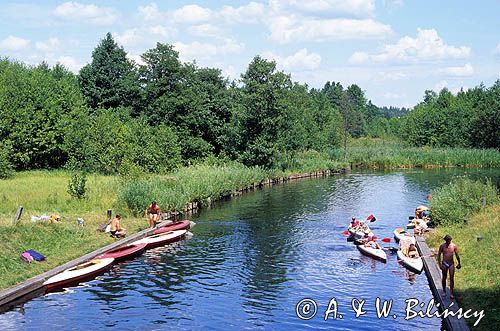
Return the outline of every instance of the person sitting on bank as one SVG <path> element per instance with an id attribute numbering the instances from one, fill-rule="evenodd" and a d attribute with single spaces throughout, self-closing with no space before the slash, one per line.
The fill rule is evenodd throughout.
<path id="1" fill-rule="evenodd" d="M 408 248 L 408 257 L 413 258 L 418 258 L 418 252 L 416 248 L 415 244 L 412 243 Z"/>
<path id="2" fill-rule="evenodd" d="M 376 249 L 381 249 L 381 247 L 378 243 L 377 241 L 378 237 L 377 236 L 373 236 L 370 242 L 369 240 L 364 246 L 366 247 L 370 247 Z"/>
<path id="3" fill-rule="evenodd" d="M 152 201 L 152 203 L 147 207 L 145 211 L 146 217 L 148 217 L 148 211 L 149 213 L 149 217 L 150 227 L 154 227 L 158 222 L 159 224 L 161 214 L 161 210 L 156 201 Z"/>
<path id="4" fill-rule="evenodd" d="M 122 218 L 122 214 L 118 214 L 112 219 L 111 224 L 110 231 L 111 237 L 116 238 L 125 237 L 127 232 L 125 228 L 122 228 L 120 222 Z"/>
<path id="5" fill-rule="evenodd" d="M 450 281 L 450 297 L 453 301 L 454 297 L 454 275 L 455 271 L 454 256 L 455 255 L 458 263 L 456 267 L 457 269 L 461 268 L 460 258 L 458 254 L 458 248 L 452 241 L 452 237 L 448 234 L 443 238 L 446 241 L 439 247 L 438 256 L 438 264 L 442 271 L 442 286 L 444 295 L 446 295 L 446 280 L 448 271 L 449 271 Z"/>
<path id="6" fill-rule="evenodd" d="M 425 206 L 422 205 L 418 205 L 415 211 L 415 218 L 417 219 L 421 219 L 422 217 L 422 213 L 429 210 L 429 208 Z"/>

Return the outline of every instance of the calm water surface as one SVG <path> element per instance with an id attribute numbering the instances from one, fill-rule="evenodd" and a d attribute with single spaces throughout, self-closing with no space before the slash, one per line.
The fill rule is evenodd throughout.
<path id="1" fill-rule="evenodd" d="M 500 177 L 498 170 L 413 170 L 401 172 L 378 172 L 354 173 L 344 176 L 299 181 L 252 192 L 204 211 L 197 218 L 192 238 L 173 245 L 149 251 L 133 261 L 115 266 L 110 272 L 91 282 L 63 293 L 52 294 L 37 298 L 0 316 L 0 330 L 93 330 L 104 329 L 131 330 L 217 330 L 240 329 L 290 330 L 319 329 L 342 330 L 440 330 L 441 320 L 437 318 L 405 320 L 406 298 L 416 298 L 427 303 L 432 298 L 425 275 L 413 275 L 397 264 L 395 255 L 388 255 L 388 263 L 384 264 L 363 256 L 342 235 L 351 216 L 364 217 L 373 213 L 378 217 L 372 227 L 377 236 L 391 238 L 394 228 L 405 225 L 417 204 L 426 204 L 425 197 L 431 189 L 447 182 L 454 176 L 466 174 L 472 177 L 490 176 L 498 184 Z M 295 306 L 303 298 L 314 299 L 318 307 L 318 314 L 308 321 L 296 317 Z M 377 297 L 385 300 L 394 299 L 391 317 L 379 320 L 375 313 L 374 303 Z M 331 298 L 336 298 L 342 319 L 324 321 L 323 315 Z M 365 301 L 366 315 L 356 319 L 350 303 L 355 298 Z"/>

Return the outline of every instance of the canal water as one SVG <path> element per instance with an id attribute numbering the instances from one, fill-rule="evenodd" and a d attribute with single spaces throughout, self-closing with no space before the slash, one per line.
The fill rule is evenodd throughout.
<path id="1" fill-rule="evenodd" d="M 292 182 L 252 192 L 202 211 L 195 220 L 197 224 L 192 238 L 169 246 L 149 251 L 139 258 L 116 266 L 109 272 L 88 283 L 62 292 L 39 297 L 0 316 L 0 330 L 101 330 L 105 329 L 128 330 L 228 330 L 251 329 L 282 330 L 378 330 L 440 330 L 442 322 L 439 318 L 416 318 L 405 320 L 406 299 L 414 298 L 425 304 L 424 311 L 432 297 L 425 275 L 412 274 L 398 264 L 395 255 L 388 254 L 388 262 L 384 264 L 361 255 L 352 243 L 347 242 L 343 232 L 352 216 L 363 218 L 372 213 L 378 218 L 371 228 L 381 238 L 391 238 L 396 227 L 404 226 L 417 204 L 427 204 L 426 196 L 432 189 L 449 181 L 452 177 L 466 174 L 474 178 L 488 176 L 498 183 L 500 175 L 496 170 L 417 170 L 386 172 L 361 172 L 340 176 Z M 377 318 L 375 306 L 376 299 L 392 301 L 392 310 L 387 318 Z M 367 312 L 356 319 L 352 304 L 354 299 L 366 301 L 361 308 Z M 324 320 L 325 311 L 333 298 L 331 309 L 337 308 L 336 319 Z M 297 317 L 297 304 L 304 299 L 314 300 L 298 306 L 298 311 L 304 319 Z"/>

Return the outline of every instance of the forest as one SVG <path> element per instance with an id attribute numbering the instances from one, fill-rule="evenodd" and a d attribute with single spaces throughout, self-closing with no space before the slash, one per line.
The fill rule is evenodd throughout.
<path id="1" fill-rule="evenodd" d="M 194 63 L 183 63 L 172 45 L 159 43 L 141 56 L 143 63 L 138 64 L 127 58 L 127 53 L 108 33 L 94 49 L 90 63 L 74 74 L 59 64 L 51 67 L 45 63 L 31 66 L 6 58 L 0 60 L 0 177 L 9 177 L 14 171 L 64 168 L 104 174 L 122 174 L 140 172 L 164 174 L 179 167 L 212 158 L 237 161 L 247 166 L 259 166 L 266 169 L 277 168 L 296 153 L 307 151 L 329 152 L 346 144 L 348 139 L 364 137 L 395 138 L 410 146 L 450 147 L 496 149 L 500 148 L 500 79 L 489 87 L 483 85 L 453 94 L 445 88 L 439 92 L 425 91 L 422 101 L 411 109 L 392 107 L 378 107 L 368 100 L 362 88 L 355 84 L 344 87 L 339 82 L 327 81 L 320 90 L 293 81 L 289 74 L 278 70 L 275 63 L 256 55 L 238 80 L 232 81 L 224 77 L 219 69 L 201 67 Z"/>

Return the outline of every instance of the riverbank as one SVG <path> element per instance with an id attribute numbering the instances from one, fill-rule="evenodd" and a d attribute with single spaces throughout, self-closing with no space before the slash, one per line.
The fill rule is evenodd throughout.
<path id="1" fill-rule="evenodd" d="M 376 138 L 360 138 L 349 141 L 347 151 L 347 158 L 348 162 L 352 168 L 386 169 L 399 168 L 418 168 L 453 167 L 473 167 L 496 168 L 500 168 L 500 151 L 493 149 L 444 148 L 420 147 L 412 147 L 400 141 Z M 332 160 L 342 160 L 344 151 L 340 148 L 331 151 L 329 154 Z"/>
<path id="2" fill-rule="evenodd" d="M 486 208 L 470 217 L 467 226 L 457 225 L 446 225 L 437 227 L 427 240 L 428 245 L 437 251 L 445 234 L 450 234 L 453 238 L 453 242 L 458 245 L 462 264 L 462 268 L 455 273 L 455 292 L 456 300 L 464 310 L 469 309 L 476 311 L 484 310 L 485 316 L 479 325 L 472 330 L 494 330 L 500 328 L 500 316 L 498 312 L 498 298 L 500 294 L 500 279 L 498 275 L 500 271 L 500 265 L 497 254 L 500 250 L 498 239 L 500 235 L 500 205 L 495 205 Z M 469 322 L 469 328 L 473 324 Z M 478 237 L 483 238 L 478 241 Z"/>

